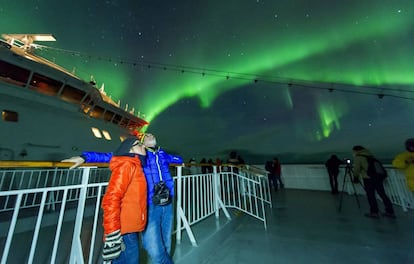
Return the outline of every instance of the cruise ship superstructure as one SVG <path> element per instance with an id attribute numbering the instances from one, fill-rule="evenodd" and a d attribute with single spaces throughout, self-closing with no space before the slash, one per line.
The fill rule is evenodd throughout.
<path id="1" fill-rule="evenodd" d="M 81 150 L 113 151 L 124 137 L 134 134 L 148 124 L 142 117 L 116 103 L 91 81 L 82 80 L 69 71 L 58 65 L 35 54 L 35 41 L 55 41 L 54 37 L 49 34 L 36 35 L 24 34 L 3 34 L 0 43 L 0 107 L 2 114 L 2 118 L 0 122 L 0 160 L 44 160 L 57 161 L 75 155 L 79 155 Z"/>

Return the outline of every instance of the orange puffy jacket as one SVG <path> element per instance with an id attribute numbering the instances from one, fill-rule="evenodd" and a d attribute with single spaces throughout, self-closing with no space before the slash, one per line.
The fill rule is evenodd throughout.
<path id="1" fill-rule="evenodd" d="M 143 231 L 147 221 L 147 186 L 141 163 L 138 156 L 133 157 L 123 156 L 113 156 L 110 162 L 109 166 L 112 172 L 107 189 L 102 201 L 104 234 L 108 234 L 120 229 L 122 234 Z"/>

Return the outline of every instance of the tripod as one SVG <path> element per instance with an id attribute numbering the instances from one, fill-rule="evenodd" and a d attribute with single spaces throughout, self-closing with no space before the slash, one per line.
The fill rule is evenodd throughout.
<path id="1" fill-rule="evenodd" d="M 340 212 L 342 207 L 342 203 L 345 186 L 346 181 L 347 177 L 349 181 L 352 185 L 352 186 L 354 193 L 355 198 L 358 205 L 358 208 L 360 208 L 360 205 L 353 179 L 352 171 L 351 166 L 349 163 L 347 163 L 345 168 L 345 172 L 344 174 L 342 188 L 338 210 Z"/>

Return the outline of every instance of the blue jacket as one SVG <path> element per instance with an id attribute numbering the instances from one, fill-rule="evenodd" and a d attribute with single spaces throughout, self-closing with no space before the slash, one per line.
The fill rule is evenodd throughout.
<path id="1" fill-rule="evenodd" d="M 171 196 L 174 196 L 174 181 L 170 173 L 169 164 L 174 163 L 180 164 L 184 162 L 181 157 L 168 154 L 164 150 L 159 147 L 154 148 L 147 148 L 146 154 L 146 161 L 143 165 L 144 172 L 147 183 L 147 188 L 148 196 L 147 194 L 148 204 L 152 204 L 152 198 L 154 194 L 154 184 L 158 183 L 161 179 L 165 181 L 170 191 Z M 109 162 L 112 157 L 112 153 L 86 152 L 82 152 L 82 157 L 86 160 L 84 161 L 90 163 L 103 162 Z"/>

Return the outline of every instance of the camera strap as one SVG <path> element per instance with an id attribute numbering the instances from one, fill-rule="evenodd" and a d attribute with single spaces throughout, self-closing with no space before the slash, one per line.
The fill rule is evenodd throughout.
<path id="1" fill-rule="evenodd" d="M 152 153 L 155 157 L 156 164 L 159 169 L 159 181 L 157 182 L 155 182 L 155 180 L 152 173 L 151 172 L 151 177 L 153 181 L 153 184 L 156 185 L 158 183 L 163 181 L 162 172 L 161 167 L 160 169 L 159 158 L 159 154 L 158 156 L 159 150 L 159 146 L 157 149 L 149 147 L 146 147 L 147 150 Z"/>
<path id="2" fill-rule="evenodd" d="M 151 177 L 153 181 L 154 186 L 160 182 L 164 181 L 163 180 L 162 173 L 161 167 L 160 169 L 159 158 L 158 153 L 155 151 L 153 151 L 155 158 L 157 164 L 156 164 L 159 169 L 159 181 L 157 182 L 155 182 L 155 180 L 152 173 L 151 172 Z"/>
<path id="3" fill-rule="evenodd" d="M 155 165 L 158 167 L 158 171 L 159 181 L 155 182 L 154 176 L 151 172 L 151 177 L 153 181 L 153 193 L 154 191 L 152 198 L 151 198 L 154 205 L 156 205 L 163 206 L 171 203 L 171 200 L 170 191 L 167 185 L 163 180 L 162 173 L 159 162 L 159 157 L 156 152 L 154 152 L 155 158 L 157 164 Z"/>

